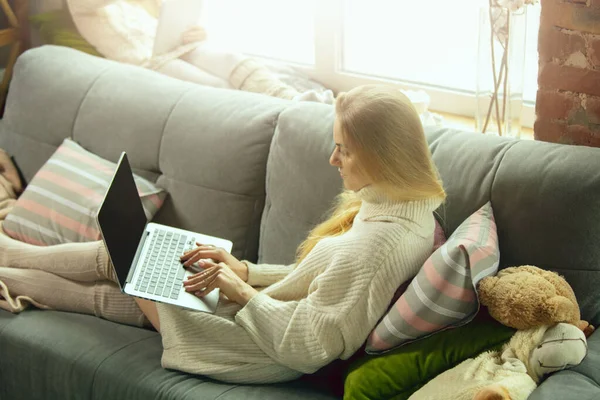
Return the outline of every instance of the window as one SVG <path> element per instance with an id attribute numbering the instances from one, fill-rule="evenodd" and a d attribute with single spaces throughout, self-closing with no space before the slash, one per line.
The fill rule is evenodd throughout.
<path id="1" fill-rule="evenodd" d="M 396 79 L 404 81 L 460 90 L 475 90 L 477 37 L 478 19 L 479 14 L 476 0 L 461 0 L 461 6 L 457 7 L 458 2 L 445 0 L 416 2 L 407 0 L 347 0 L 345 4 L 343 34 L 343 69 L 347 71 Z"/>
<path id="2" fill-rule="evenodd" d="M 230 49 L 237 50 L 255 55 L 297 63 L 314 64 L 314 58 L 315 30 L 314 25 L 316 0 L 306 0 L 302 1 L 292 0 L 206 0 L 205 5 L 205 11 L 204 22 L 212 40 Z"/>
<path id="3" fill-rule="evenodd" d="M 482 0 L 463 0 L 459 1 L 433 0 L 422 2 L 411 0 L 257 0 L 206 0 L 206 21 L 211 37 L 228 46 L 250 54 L 291 62 L 317 80 L 337 91 L 348 90 L 356 85 L 383 81 L 396 84 L 407 89 L 424 89 L 431 97 L 431 109 L 450 113 L 473 116 L 475 108 L 475 86 L 479 5 Z M 526 105 L 522 121 L 526 127 L 533 125 L 538 70 L 537 39 L 541 5 L 527 7 L 528 16 L 524 98 Z"/>

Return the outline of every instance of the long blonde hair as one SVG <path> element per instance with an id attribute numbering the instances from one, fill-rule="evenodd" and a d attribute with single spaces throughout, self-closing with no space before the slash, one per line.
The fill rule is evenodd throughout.
<path id="1" fill-rule="evenodd" d="M 414 201 L 432 198 L 438 198 L 443 201 L 446 195 L 436 167 L 433 162 L 420 119 L 409 99 L 397 89 L 388 85 L 366 85 L 355 88 L 348 92 L 339 94 L 336 100 L 336 117 L 345 141 L 351 145 L 360 169 L 378 189 L 386 192 L 389 197 L 397 201 Z M 345 191 L 337 197 L 335 206 L 331 215 L 328 219 L 314 228 L 297 250 L 297 263 L 301 262 L 322 238 L 343 234 L 350 229 L 362 202 L 355 192 Z"/>

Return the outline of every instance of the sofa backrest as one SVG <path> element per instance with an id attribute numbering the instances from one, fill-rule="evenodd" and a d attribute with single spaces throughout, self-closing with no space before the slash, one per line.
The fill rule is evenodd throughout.
<path id="1" fill-rule="evenodd" d="M 71 136 L 85 148 L 116 162 L 122 148 L 128 152 L 136 172 L 155 180 L 169 191 L 170 196 L 155 220 L 160 222 L 227 238 L 234 242 L 234 256 L 263 262 L 288 263 L 293 261 L 295 249 L 311 227 L 323 219 L 341 185 L 337 170 L 327 164 L 332 149 L 333 107 L 310 103 L 294 103 L 254 94 L 206 88 L 182 82 L 148 71 L 107 61 L 66 49 L 49 46 L 29 51 L 18 61 L 5 116 L 0 125 L 0 146 L 14 155 L 28 180 L 66 137 Z M 469 215 L 491 199 L 497 223 L 502 267 L 529 264 L 560 272 L 574 288 L 585 318 L 598 325 L 600 321 L 600 192 L 600 149 L 507 139 L 430 127 L 425 133 L 448 194 L 447 202 L 437 212 L 448 236 Z"/>
<path id="2" fill-rule="evenodd" d="M 323 220 L 327 215 L 337 194 L 342 191 L 342 183 L 338 170 L 329 165 L 328 161 L 334 146 L 332 134 L 334 115 L 333 107 L 314 103 L 299 103 L 289 107 L 280 114 L 275 135 L 272 142 L 268 160 L 266 186 L 267 199 L 262 219 L 259 253 L 259 262 L 288 264 L 294 261 L 297 246 L 307 235 L 311 228 Z"/>
<path id="3" fill-rule="evenodd" d="M 531 141 L 520 141 L 441 128 L 426 128 L 426 136 L 449 198 L 435 213 L 449 236 L 465 219 L 491 200 L 498 229 L 501 259 L 501 268 L 520 265 L 533 265 L 558 272 L 566 278 L 576 293 L 584 318 L 597 325 L 600 321 L 600 176 L 600 149 L 580 146 L 570 146 Z M 320 105 L 299 104 L 282 111 L 269 155 L 267 179 L 267 200 L 261 228 L 260 261 L 272 263 L 292 263 L 297 245 L 305 238 L 310 228 L 323 219 L 340 187 L 339 173 L 326 162 L 333 149 L 332 131 L 333 109 Z"/>
<path id="4" fill-rule="evenodd" d="M 518 265 L 533 265 L 558 272 L 566 278 L 576 293 L 583 317 L 597 325 L 600 321 L 600 236 L 600 149 L 581 146 L 568 146 L 535 141 L 512 141 L 501 138 L 459 132 L 443 129 L 432 129 L 427 132 L 434 159 L 441 173 L 448 195 L 445 210 L 440 210 L 445 219 L 446 233 L 450 233 L 471 213 L 491 199 L 497 226 L 500 246 L 501 268 Z"/>
<path id="5" fill-rule="evenodd" d="M 260 221 L 265 199 L 265 180 L 267 158 L 278 115 L 288 105 L 286 101 L 255 94 L 220 90 L 187 83 L 150 71 L 105 60 L 62 47 L 44 46 L 27 52 L 18 59 L 4 118 L 1 123 L 0 146 L 13 154 L 28 181 L 66 138 L 71 137 L 89 151 L 114 162 L 118 160 L 121 151 L 126 151 L 135 172 L 156 182 L 170 193 L 154 221 L 232 240 L 234 244 L 233 252 L 238 258 L 257 259 Z"/>

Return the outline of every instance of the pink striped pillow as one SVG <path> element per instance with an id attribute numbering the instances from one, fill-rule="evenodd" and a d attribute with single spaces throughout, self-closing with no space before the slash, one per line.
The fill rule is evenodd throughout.
<path id="1" fill-rule="evenodd" d="M 366 353 L 377 354 L 431 335 L 441 330 L 462 325 L 472 320 L 479 309 L 479 302 L 476 291 L 477 283 L 484 277 L 496 274 L 499 263 L 499 253 L 497 232 L 491 204 L 489 202 L 463 222 L 441 247 L 434 251 L 404 292 L 372 332 L 367 340 Z"/>
<path id="2" fill-rule="evenodd" d="M 17 240 L 37 245 L 53 245 L 63 243 L 93 241 L 100 240 L 100 233 L 95 219 L 95 215 L 112 178 L 116 164 L 101 158 L 87 151 L 70 139 L 65 139 L 63 143 L 32 179 L 5 220 L 2 226 L 6 234 Z M 147 219 L 151 220 L 163 203 L 166 193 L 144 178 L 134 176 Z"/>

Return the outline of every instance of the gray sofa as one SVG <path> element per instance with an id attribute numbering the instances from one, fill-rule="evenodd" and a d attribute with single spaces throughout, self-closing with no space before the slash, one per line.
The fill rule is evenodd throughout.
<path id="1" fill-rule="evenodd" d="M 293 259 L 295 247 L 313 225 L 319 221 L 342 186 L 337 171 L 327 164 L 333 146 L 331 135 L 334 114 L 331 106 L 312 103 L 292 103 L 260 95 L 195 86 L 140 69 L 89 56 L 68 49 L 48 46 L 28 51 L 18 60 L 4 118 L 0 123 L 0 146 L 13 154 L 26 179 L 30 179 L 67 136 L 98 155 L 116 162 L 122 149 L 127 151 L 135 171 L 165 187 L 170 195 L 155 221 L 233 240 L 235 257 L 274 263 L 287 263 Z M 447 235 L 489 199 L 493 203 L 501 247 L 501 266 L 531 264 L 561 272 L 573 287 L 581 305 L 583 317 L 600 326 L 600 149 L 518 141 L 435 128 L 426 134 L 449 195 L 447 202 L 439 211 Z M 160 368 L 161 343 L 157 332 L 120 325 L 89 316 L 50 311 L 30 310 L 16 316 L 0 310 L 0 399 L 256 399 L 337 398 L 315 379 L 303 379 L 285 384 L 258 386 L 231 385 Z M 589 338 L 589 355 L 579 367 L 552 375 L 531 395 L 531 399 L 600 399 L 600 333 Z"/>

